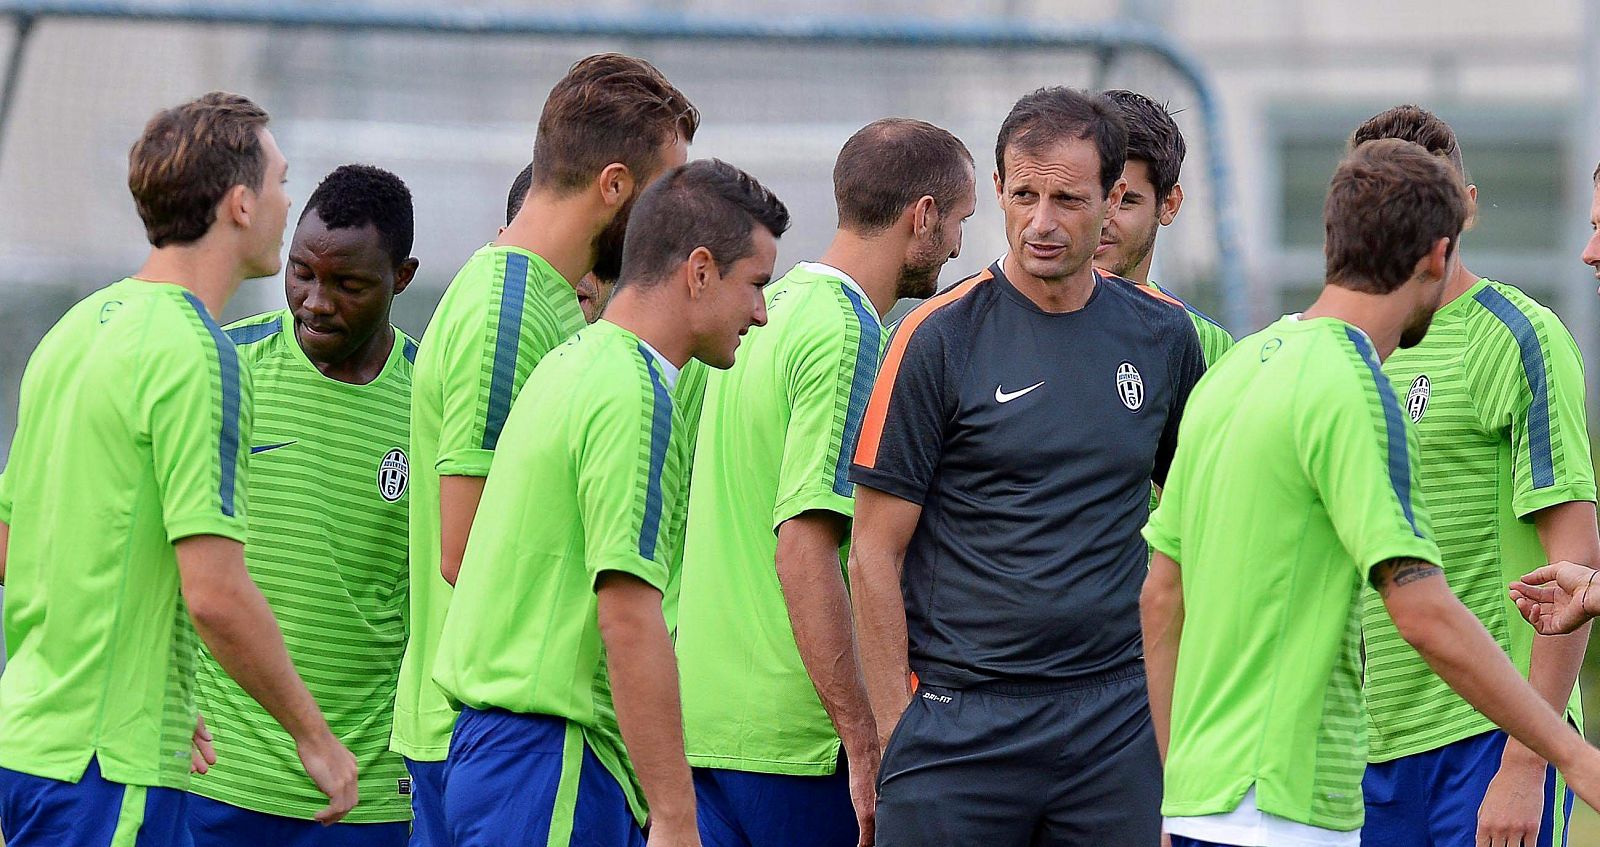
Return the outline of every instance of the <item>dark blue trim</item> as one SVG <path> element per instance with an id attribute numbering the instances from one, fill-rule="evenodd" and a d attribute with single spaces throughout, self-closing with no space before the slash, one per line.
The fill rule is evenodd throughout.
<path id="1" fill-rule="evenodd" d="M 672 422 L 672 398 L 658 370 L 654 355 L 640 342 L 638 349 L 646 364 L 653 385 L 654 400 L 651 427 L 651 453 L 644 514 L 639 539 L 639 553 L 643 559 L 654 559 L 663 507 L 662 477 L 667 450 L 670 442 Z"/>
<path id="2" fill-rule="evenodd" d="M 219 495 L 222 513 L 229 517 L 234 517 L 235 481 L 240 441 L 241 391 L 238 353 L 231 339 L 212 318 L 201 301 L 191 292 L 186 291 L 184 295 L 212 337 L 218 358 L 221 387 L 221 431 L 219 441 L 219 455 L 220 476 Z"/>
<path id="3" fill-rule="evenodd" d="M 415 364 L 415 360 L 418 352 L 418 344 L 409 338 L 403 338 L 402 356 L 411 364 Z"/>
<path id="4" fill-rule="evenodd" d="M 252 446 L 250 449 L 250 454 L 255 455 L 295 444 L 296 440 L 291 441 L 265 445 Z"/>
<path id="5" fill-rule="evenodd" d="M 529 263 L 528 257 L 518 253 L 506 253 L 505 263 L 489 397 L 482 447 L 487 450 L 495 449 L 512 403 Z"/>
<path id="6" fill-rule="evenodd" d="M 281 317 L 270 322 L 263 323 L 232 326 L 222 331 L 236 344 L 250 344 L 258 342 L 279 334 L 282 330 L 282 321 Z"/>
<path id="7" fill-rule="evenodd" d="M 1384 412 L 1390 482 L 1407 521 L 1415 535 L 1420 538 L 1424 537 L 1417 527 L 1412 504 L 1409 448 L 1403 416 L 1392 386 L 1382 371 L 1374 350 L 1365 336 L 1358 329 L 1346 326 L 1346 334 L 1368 367 L 1374 381 Z"/>
<path id="8" fill-rule="evenodd" d="M 840 449 L 836 462 L 833 490 L 838 495 L 848 497 L 852 495 L 853 489 L 847 477 L 878 366 L 878 355 L 881 345 L 881 328 L 875 316 L 856 291 L 847 284 L 840 287 L 853 308 L 859 328 L 859 342 L 855 352 L 854 369 Z"/>
<path id="9" fill-rule="evenodd" d="M 1555 485 L 1550 427 L 1550 407 L 1543 350 L 1531 320 L 1502 294 L 1494 288 L 1485 286 L 1473 298 L 1505 325 L 1519 346 L 1523 371 L 1532 395 L 1527 424 L 1532 484 L 1534 490 Z"/>

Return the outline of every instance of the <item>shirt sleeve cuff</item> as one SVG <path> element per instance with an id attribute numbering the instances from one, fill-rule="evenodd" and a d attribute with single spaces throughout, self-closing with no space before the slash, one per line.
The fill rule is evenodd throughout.
<path id="1" fill-rule="evenodd" d="M 1383 562 L 1403 558 L 1420 560 L 1435 565 L 1444 567 L 1442 555 L 1436 543 L 1429 538 L 1413 537 L 1408 540 L 1397 539 L 1393 542 L 1369 551 L 1359 559 L 1362 579 L 1369 579 L 1372 568 Z"/>
<path id="2" fill-rule="evenodd" d="M 1528 492 L 1513 498 L 1513 510 L 1518 518 L 1525 519 L 1537 511 L 1567 502 L 1596 502 L 1596 487 L 1594 483 L 1576 482 L 1563 485 L 1547 487 Z"/>
<path id="3" fill-rule="evenodd" d="M 887 493 L 916 504 L 923 505 L 927 494 L 927 485 L 911 481 L 875 468 L 867 468 L 860 465 L 851 465 L 850 478 L 853 483 Z"/>
<path id="4" fill-rule="evenodd" d="M 853 518 L 853 498 L 840 495 L 830 488 L 814 487 L 800 491 L 777 504 L 774 509 L 772 526 L 774 531 L 785 521 L 809 511 L 825 511 L 835 513 L 847 519 Z"/>
<path id="5" fill-rule="evenodd" d="M 1182 565 L 1181 546 L 1177 540 L 1163 533 L 1152 524 L 1147 523 L 1141 530 L 1142 535 L 1151 548 L 1167 556 Z"/>
<path id="6" fill-rule="evenodd" d="M 597 590 L 601 575 L 607 572 L 615 572 L 624 573 L 637 578 L 664 594 L 668 581 L 668 571 L 665 565 L 632 553 L 604 557 L 590 566 L 591 576 L 591 590 Z"/>
<path id="7" fill-rule="evenodd" d="M 492 450 L 470 448 L 448 452 L 440 456 L 435 465 L 436 470 L 440 476 L 486 477 L 490 470 L 494 454 Z"/>
<path id="8" fill-rule="evenodd" d="M 185 538 L 204 535 L 223 537 L 245 544 L 247 538 L 247 524 L 243 517 L 229 517 L 218 513 L 181 515 L 168 518 L 165 523 L 169 543 L 176 543 Z"/>

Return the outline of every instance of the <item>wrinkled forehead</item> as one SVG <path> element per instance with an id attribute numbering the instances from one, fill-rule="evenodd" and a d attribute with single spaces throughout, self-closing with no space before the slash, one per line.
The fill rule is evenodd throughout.
<path id="1" fill-rule="evenodd" d="M 1008 147 L 1005 156 L 1005 183 L 1048 181 L 1071 185 L 1085 182 L 1098 183 L 1100 176 L 1100 163 L 1098 153 L 1091 140 L 1068 137 L 1039 143 L 1015 142 Z"/>

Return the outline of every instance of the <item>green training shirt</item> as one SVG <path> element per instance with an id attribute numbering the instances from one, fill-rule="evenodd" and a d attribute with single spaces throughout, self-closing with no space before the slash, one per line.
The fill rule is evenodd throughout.
<path id="1" fill-rule="evenodd" d="M 689 452 L 670 397 L 675 371 L 629 332 L 602 319 L 550 353 L 534 372 L 506 422 L 506 434 L 484 490 L 438 650 L 433 677 L 455 705 L 564 718 L 581 729 L 585 742 L 621 785 L 642 825 L 645 806 L 617 726 L 598 621 L 595 587 L 602 572 L 628 573 L 665 592 L 682 537 Z"/>
<path id="2" fill-rule="evenodd" d="M 1508 596 L 1507 583 L 1548 562 L 1531 517 L 1533 512 L 1565 502 L 1595 500 L 1596 487 L 1586 428 L 1582 363 L 1575 341 L 1556 315 L 1514 287 L 1484 279 L 1439 311 L 1424 341 L 1414 349 L 1397 351 L 1383 368 L 1419 434 L 1423 473 L 1420 484 L 1431 511 L 1450 587 L 1477 617 L 1526 676 L 1535 635 Z M 1370 761 L 1381 762 L 1432 750 L 1496 727 L 1451 690 L 1400 636 L 1375 591 L 1367 590 L 1364 627 L 1367 655 L 1365 690 L 1370 721 Z M 1570 713 L 1581 727 L 1576 687 Z"/>
<path id="3" fill-rule="evenodd" d="M 1208 368 L 1213 365 L 1230 349 L 1234 342 L 1232 337 L 1224 327 L 1203 313 L 1195 309 L 1182 300 L 1153 281 L 1148 281 L 1147 286 L 1179 302 L 1187 311 L 1200 339 L 1203 356 Z"/>
<path id="4" fill-rule="evenodd" d="M 197 639 L 182 601 L 174 542 L 199 534 L 246 540 L 246 459 L 251 429 L 251 382 L 233 345 L 196 296 L 179 285 L 124 279 L 81 300 L 47 333 L 29 360 L 21 385 L 18 422 L 8 464 L 0 482 L 0 520 L 9 525 L 4 621 L 8 660 L 0 682 L 0 766 L 41 777 L 77 782 L 93 756 L 106 780 L 124 784 L 184 789 L 189 785 L 190 743 L 196 716 L 193 691 Z"/>
<path id="5" fill-rule="evenodd" d="M 585 325 L 573 288 L 543 258 L 520 248 L 487 246 L 478 250 L 456 275 L 432 317 L 414 368 L 411 429 L 409 636 L 398 684 L 391 749 L 415 761 L 443 761 L 457 715 L 432 681 L 432 663 L 452 591 L 441 575 L 439 476 L 486 477 L 512 404 L 529 374 L 544 355 Z"/>
<path id="6" fill-rule="evenodd" d="M 834 773 L 841 743 L 800 657 L 775 567 L 778 526 L 807 511 L 822 510 L 848 518 L 853 515 L 853 490 L 847 471 L 887 336 L 870 301 L 854 282 L 828 266 L 804 263 L 767 288 L 768 324 L 750 331 L 731 370 L 712 375 L 707 390 L 689 504 L 677 638 L 688 758 L 691 765 L 767 773 L 809 775 Z"/>
<path id="7" fill-rule="evenodd" d="M 1172 818 L 1230 813 L 1253 785 L 1261 812 L 1336 832 L 1356 830 L 1363 822 L 1362 778 L 1366 762 L 1366 728 L 1361 699 L 1360 598 L 1373 565 L 1403 557 L 1440 562 L 1419 487 L 1416 438 L 1367 338 L 1359 329 L 1335 319 L 1296 320 L 1290 316 L 1241 341 L 1202 381 L 1190 399 L 1180 431 L 1179 446 L 1160 506 L 1144 531 L 1152 546 L 1180 563 L 1185 616 L 1176 672 L 1163 813 Z"/>
<path id="8" fill-rule="evenodd" d="M 351 823 L 394 822 L 411 818 L 403 759 L 388 749 L 397 675 L 405 644 L 409 404 L 416 343 L 397 329 L 387 363 L 372 382 L 358 386 L 323 376 L 296 342 L 292 313 L 282 310 L 242 320 L 226 328 L 254 382 L 256 405 L 248 490 L 252 509 L 246 552 L 248 569 L 276 615 L 290 656 L 336 736 L 357 757 L 361 801 L 344 820 Z M 246 810 L 310 820 L 327 802 L 305 773 L 290 735 L 202 649 L 196 696 L 215 741 L 219 761 L 192 781 L 191 792 Z"/>

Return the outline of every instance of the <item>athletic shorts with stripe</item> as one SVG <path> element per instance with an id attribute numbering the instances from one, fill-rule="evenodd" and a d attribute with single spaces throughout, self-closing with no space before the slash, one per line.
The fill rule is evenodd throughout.
<path id="1" fill-rule="evenodd" d="M 191 796 L 177 789 L 124 785 L 103 779 L 97 759 L 91 759 L 83 776 L 75 783 L 40 777 L 0 768 L 0 833 L 7 847 L 187 847 L 191 844 L 186 823 L 186 809 Z"/>
<path id="2" fill-rule="evenodd" d="M 552 716 L 517 714 L 500 710 L 479 711 L 468 707 L 461 710 L 445 767 L 444 814 L 452 847 L 644 847 L 645 840 L 618 782 L 587 747 L 579 725 Z"/>

